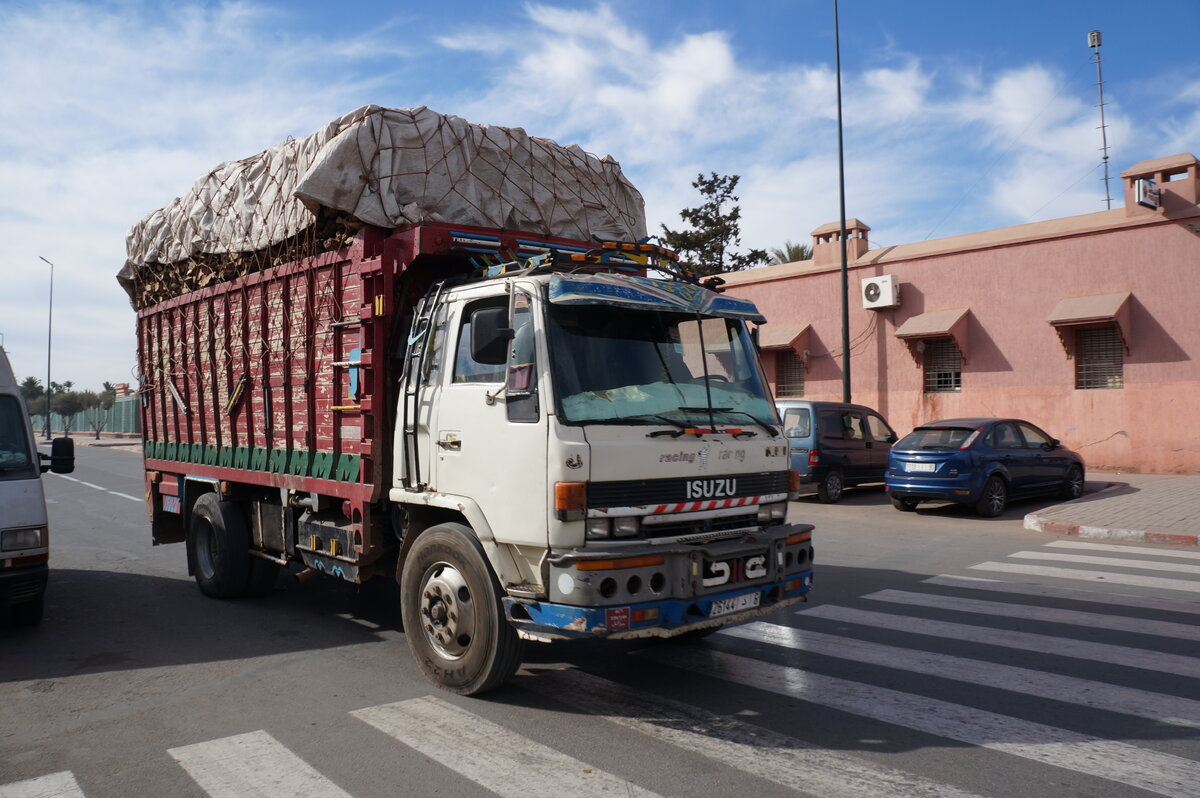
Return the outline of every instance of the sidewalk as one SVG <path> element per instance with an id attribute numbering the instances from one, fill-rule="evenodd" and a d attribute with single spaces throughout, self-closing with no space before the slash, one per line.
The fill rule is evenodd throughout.
<path id="1" fill-rule="evenodd" d="M 1072 535 L 1092 539 L 1108 539 L 1129 542 L 1200 546 L 1200 475 L 1099 474 L 1090 472 L 1084 495 L 1078 500 L 1054 506 L 1026 515 L 1024 524 L 1027 529 L 1055 534 Z"/>
<path id="2" fill-rule="evenodd" d="M 99 439 L 96 439 L 94 431 L 76 431 L 72 430 L 70 437 L 76 447 L 95 447 L 118 448 L 122 450 L 136 451 L 140 452 L 142 447 L 142 441 L 139 435 L 135 433 L 112 433 L 102 432 Z M 35 436 L 39 446 L 47 447 L 51 444 L 44 439 L 42 431 L 37 429 Z M 52 433 L 53 438 L 63 437 L 63 432 L 59 430 Z"/>

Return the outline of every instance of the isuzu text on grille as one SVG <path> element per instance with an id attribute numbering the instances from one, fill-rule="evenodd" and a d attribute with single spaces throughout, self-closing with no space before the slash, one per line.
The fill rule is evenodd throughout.
<path id="1" fill-rule="evenodd" d="M 737 483 L 736 478 L 724 478 L 726 479 L 693 480 L 686 483 L 686 499 L 704 499 L 730 497 L 735 496 Z"/>

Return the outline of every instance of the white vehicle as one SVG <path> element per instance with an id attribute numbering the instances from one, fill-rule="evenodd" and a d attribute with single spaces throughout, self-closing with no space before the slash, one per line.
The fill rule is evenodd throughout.
<path id="1" fill-rule="evenodd" d="M 41 473 L 51 469 L 56 473 L 70 473 L 73 469 L 73 442 L 68 437 L 53 441 L 52 457 L 38 453 L 28 414 L 4 349 L 0 347 L 0 610 L 6 609 L 13 623 L 20 625 L 35 625 L 41 622 L 48 574 L 48 528 Z M 42 460 L 50 460 L 50 465 L 42 465 Z"/>

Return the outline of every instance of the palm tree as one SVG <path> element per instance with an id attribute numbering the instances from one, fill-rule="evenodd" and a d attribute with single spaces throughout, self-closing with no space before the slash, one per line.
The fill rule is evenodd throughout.
<path id="1" fill-rule="evenodd" d="M 769 251 L 773 264 L 780 264 L 812 259 L 812 250 L 811 245 L 794 243 L 789 240 L 785 242 L 782 248 L 774 248 Z"/>

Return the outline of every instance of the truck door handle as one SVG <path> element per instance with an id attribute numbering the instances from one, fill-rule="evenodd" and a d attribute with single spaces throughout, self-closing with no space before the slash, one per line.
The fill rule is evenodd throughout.
<path id="1" fill-rule="evenodd" d="M 457 451 L 461 450 L 461 440 L 457 439 L 443 439 L 437 441 L 437 445 L 443 449 Z"/>

